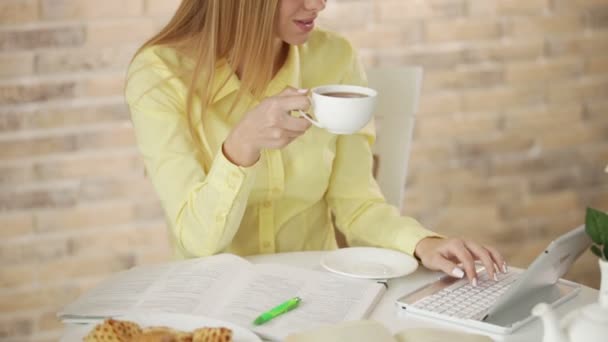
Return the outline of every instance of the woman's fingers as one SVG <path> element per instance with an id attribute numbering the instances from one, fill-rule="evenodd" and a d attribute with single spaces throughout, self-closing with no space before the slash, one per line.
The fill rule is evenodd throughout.
<path id="1" fill-rule="evenodd" d="M 474 242 L 470 241 L 465 241 L 465 245 L 469 250 L 476 258 L 482 262 L 490 279 L 498 280 L 496 273 L 496 270 L 494 266 L 494 262 L 488 250 Z"/>
<path id="2" fill-rule="evenodd" d="M 497 265 L 502 270 L 506 269 L 504 258 L 495 248 L 483 246 L 473 241 L 455 238 L 451 239 L 437 239 L 427 238 L 420 241 L 416 246 L 415 255 L 420 258 L 424 266 L 433 270 L 440 270 L 452 276 L 461 278 L 465 274 L 473 286 L 477 286 L 477 275 L 475 265 L 475 260 L 478 259 L 483 263 L 490 279 L 495 278 L 496 272 L 494 266 Z"/>
<path id="3" fill-rule="evenodd" d="M 308 89 L 300 89 L 289 86 L 288 85 L 285 89 L 275 96 L 282 97 L 286 96 L 303 95 L 307 93 L 308 93 Z"/>
<path id="4" fill-rule="evenodd" d="M 263 100 L 254 108 L 247 112 L 243 118 L 231 132 L 230 137 L 231 142 L 237 141 L 238 143 L 227 144 L 227 146 L 248 146 L 252 149 L 259 151 L 264 148 L 282 148 L 286 146 L 298 137 L 305 133 L 311 124 L 306 119 L 293 117 L 288 114 L 295 110 L 307 110 L 310 105 L 310 100 L 306 94 L 309 90 L 286 87 L 283 91 L 276 95 Z M 245 163 L 250 165 L 249 160 L 254 158 L 249 158 Z M 226 150 L 233 150 L 233 148 L 229 148 Z"/>
<path id="5" fill-rule="evenodd" d="M 485 246 L 485 247 L 489 252 L 494 262 L 498 267 L 499 271 L 503 273 L 507 273 L 507 266 L 506 262 L 504 258 L 497 249 L 491 246 Z"/>
<path id="6" fill-rule="evenodd" d="M 280 109 L 286 113 L 296 110 L 301 110 L 306 111 L 310 106 L 310 100 L 307 96 L 303 95 L 291 95 L 287 96 L 283 96 L 275 99 L 280 107 Z"/>
<path id="7" fill-rule="evenodd" d="M 303 118 L 296 118 L 286 115 L 280 123 L 279 122 L 280 127 L 286 130 L 298 133 L 299 136 L 304 133 L 312 125 L 309 121 Z"/>
<path id="8" fill-rule="evenodd" d="M 424 265 L 429 268 L 436 270 L 440 270 L 447 274 L 456 278 L 463 278 L 465 274 L 463 270 L 458 265 L 446 258 L 440 254 L 436 254 L 435 258 L 431 259 L 430 265 Z"/>
<path id="9" fill-rule="evenodd" d="M 474 286 L 477 285 L 477 276 L 475 266 L 474 258 L 461 240 L 455 240 L 450 243 L 448 248 L 448 252 L 456 257 L 460 262 L 469 280 Z"/>

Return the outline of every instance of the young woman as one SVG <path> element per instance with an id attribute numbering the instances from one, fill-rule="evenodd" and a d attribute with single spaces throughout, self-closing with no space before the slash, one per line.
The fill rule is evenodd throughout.
<path id="1" fill-rule="evenodd" d="M 473 283 L 476 278 L 474 260 L 481 260 L 493 277 L 496 269 L 505 271 L 505 261 L 494 248 L 459 238 L 443 238 L 424 228 L 414 219 L 400 216 L 398 210 L 386 203 L 372 175 L 373 122 L 356 134 L 338 136 L 312 126 L 305 119 L 290 115 L 292 111 L 308 109 L 307 89 L 320 85 L 337 83 L 365 85 L 365 75 L 350 44 L 338 35 L 315 28 L 315 19 L 325 6 L 325 0 L 183 0 L 172 20 L 138 51 L 129 69 L 126 93 L 139 146 L 149 175 L 161 200 L 170 228 L 170 236 L 177 256 L 183 258 L 203 256 L 226 252 L 242 255 L 308 250 L 327 250 L 337 248 L 331 214 L 351 245 L 378 246 L 402 251 L 418 257 L 424 266 L 459 277 L 467 275 Z"/>

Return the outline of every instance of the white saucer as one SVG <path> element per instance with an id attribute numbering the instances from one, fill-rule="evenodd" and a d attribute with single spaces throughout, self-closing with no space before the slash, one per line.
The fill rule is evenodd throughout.
<path id="1" fill-rule="evenodd" d="M 336 250 L 325 255 L 321 261 L 321 265 L 326 269 L 332 272 L 343 275 L 357 278 L 374 279 L 387 279 L 400 277 L 414 272 L 418 266 L 416 259 L 408 255 L 394 250 L 368 247 L 351 247 Z"/>
<path id="2" fill-rule="evenodd" d="M 115 319 L 131 321 L 141 326 L 142 328 L 154 326 L 163 326 L 187 332 L 203 327 L 225 327 L 231 329 L 233 333 L 233 341 L 238 342 L 261 342 L 262 340 L 255 334 L 247 329 L 232 323 L 222 321 L 199 316 L 169 313 L 137 312 L 114 317 Z M 82 341 L 85 336 L 94 328 L 96 324 L 88 324 L 70 328 L 68 333 L 61 338 L 62 342 Z"/>

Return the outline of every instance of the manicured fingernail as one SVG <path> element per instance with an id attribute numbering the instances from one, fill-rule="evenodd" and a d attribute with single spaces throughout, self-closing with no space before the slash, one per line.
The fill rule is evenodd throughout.
<path id="1" fill-rule="evenodd" d="M 463 278 L 464 276 L 464 271 L 458 267 L 455 267 L 452 272 L 452 275 L 457 278 Z"/>
<path id="2" fill-rule="evenodd" d="M 301 94 L 304 94 L 308 92 L 308 89 L 298 89 L 297 92 Z"/>
<path id="3" fill-rule="evenodd" d="M 502 267 L 503 273 L 507 273 L 508 272 L 508 268 L 506 262 L 504 262 Z"/>
<path id="4" fill-rule="evenodd" d="M 493 277 L 494 281 L 498 281 L 498 277 L 496 273 L 494 273 Z"/>
<path id="5" fill-rule="evenodd" d="M 473 287 L 477 287 L 477 278 L 473 278 L 473 281 L 472 279 L 471 283 Z"/>

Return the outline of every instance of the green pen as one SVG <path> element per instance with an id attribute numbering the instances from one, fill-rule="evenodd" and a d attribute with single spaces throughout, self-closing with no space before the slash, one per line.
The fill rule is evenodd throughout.
<path id="1" fill-rule="evenodd" d="M 287 312 L 297 307 L 301 303 L 301 298 L 297 297 L 294 297 L 263 313 L 256 318 L 253 323 L 255 325 L 260 325 L 265 323 L 273 319 L 278 316 Z"/>

